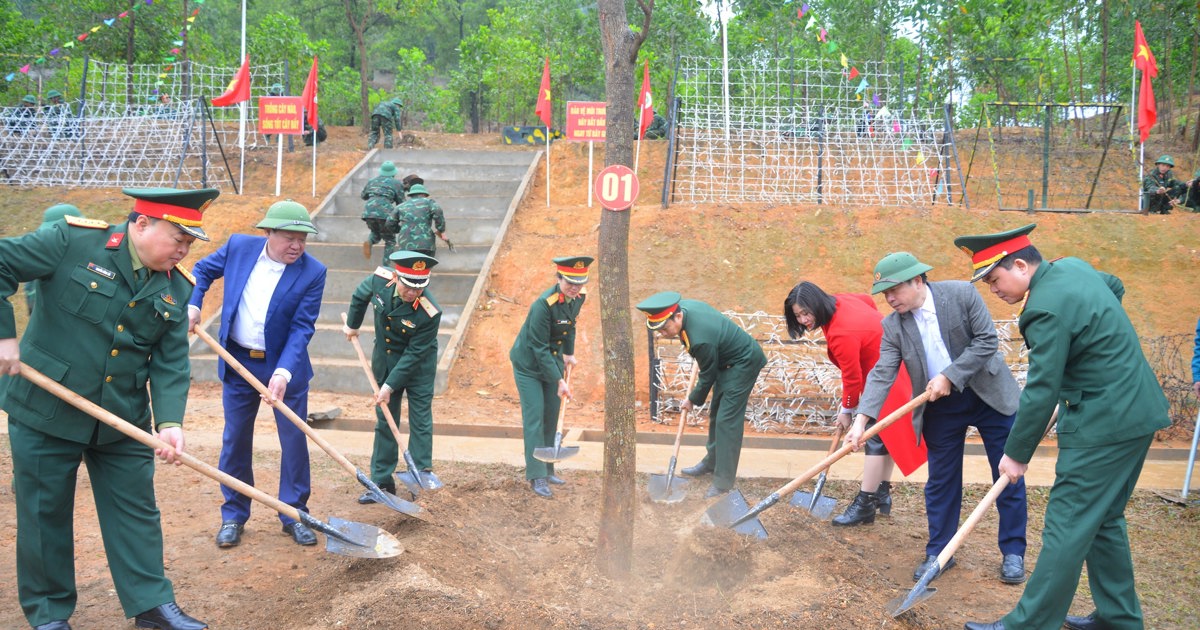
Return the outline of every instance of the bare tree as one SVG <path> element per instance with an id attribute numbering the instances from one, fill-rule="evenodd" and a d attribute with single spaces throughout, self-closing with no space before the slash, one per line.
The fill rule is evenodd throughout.
<path id="1" fill-rule="evenodd" d="M 605 356 L 605 438 L 602 512 L 597 544 L 597 566 L 605 575 L 616 576 L 626 574 L 631 569 L 636 499 L 636 439 L 634 369 L 628 274 L 629 211 L 602 211 L 598 243 L 601 321 Z M 604 56 L 607 100 L 605 164 L 632 166 L 635 118 L 634 76 L 638 52 L 649 30 L 655 0 L 636 0 L 643 17 L 640 32 L 634 33 L 629 27 L 625 4 L 622 0 L 598 0 L 598 11 Z"/>

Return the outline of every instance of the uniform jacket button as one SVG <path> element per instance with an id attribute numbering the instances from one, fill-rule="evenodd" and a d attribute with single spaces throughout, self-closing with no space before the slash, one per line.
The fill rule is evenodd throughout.
<path id="1" fill-rule="evenodd" d="M 119 355 L 119 350 L 116 349 L 112 349 L 110 353 L 111 357 L 115 357 Z"/>

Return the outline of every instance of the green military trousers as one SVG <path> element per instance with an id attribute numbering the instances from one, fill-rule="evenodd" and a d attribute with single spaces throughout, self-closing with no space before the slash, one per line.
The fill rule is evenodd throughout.
<path id="1" fill-rule="evenodd" d="M 709 413 L 710 417 L 704 462 L 714 470 L 713 485 L 722 490 L 730 490 L 735 484 L 744 433 L 746 407 L 758 375 L 765 363 L 765 358 L 762 362 L 740 363 L 720 371 L 713 388 Z"/>
<path id="2" fill-rule="evenodd" d="M 1042 548 L 1034 570 L 1015 609 L 1003 619 L 1005 627 L 1026 630 L 1056 630 L 1060 628 L 1075 595 L 1083 564 L 1088 565 L 1088 582 L 1096 608 L 1096 619 L 1103 627 L 1115 630 L 1140 630 L 1144 627 L 1141 610 L 1135 590 L 1133 568 L 1124 511 L 1141 471 L 1153 434 L 1115 444 L 1086 448 L 1063 448 L 1059 451 L 1055 479 L 1046 509 Z"/>
<path id="3" fill-rule="evenodd" d="M 557 418 L 560 410 L 561 400 L 558 396 L 558 381 L 547 383 L 531 374 L 514 369 L 514 378 L 519 396 L 521 409 L 526 470 L 525 475 L 527 480 L 542 478 L 554 474 L 554 465 L 534 458 L 533 453 L 537 447 L 553 446 L 557 427 Z"/>
<path id="4" fill-rule="evenodd" d="M 17 514 L 16 564 L 19 601 L 31 626 L 70 618 L 76 607 L 73 520 L 78 467 L 81 461 L 88 467 L 107 563 L 126 618 L 175 600 L 172 584 L 164 575 L 162 530 L 153 487 L 154 450 L 130 438 L 103 445 L 77 443 L 57 438 L 10 420 L 9 425 Z"/>
<path id="5" fill-rule="evenodd" d="M 407 396 L 409 432 L 407 447 L 419 471 L 432 470 L 432 435 L 433 425 L 432 414 L 433 382 L 419 386 L 403 387 L 392 392 L 388 407 L 397 423 L 401 420 L 400 412 L 402 396 Z M 393 476 L 399 461 L 399 447 L 381 410 L 377 408 L 370 476 L 372 481 L 381 487 L 394 489 L 396 485 Z"/>

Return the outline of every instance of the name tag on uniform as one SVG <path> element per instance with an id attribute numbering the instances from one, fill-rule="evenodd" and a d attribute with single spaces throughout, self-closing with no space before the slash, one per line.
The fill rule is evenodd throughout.
<path id="1" fill-rule="evenodd" d="M 558 325 L 568 325 L 572 322 L 569 320 L 557 320 L 556 323 Z"/>
<path id="2" fill-rule="evenodd" d="M 94 263 L 89 262 L 87 268 L 91 272 L 101 275 L 109 279 L 115 279 L 115 272 L 109 270 Z"/>
<path id="3" fill-rule="evenodd" d="M 415 328 L 415 324 L 412 322 L 406 319 L 402 319 L 401 322 L 405 327 L 410 328 Z"/>
<path id="4" fill-rule="evenodd" d="M 385 304 L 382 298 L 378 294 L 374 294 L 372 298 L 372 302 L 374 303 L 377 308 L 381 309 L 385 308 Z"/>

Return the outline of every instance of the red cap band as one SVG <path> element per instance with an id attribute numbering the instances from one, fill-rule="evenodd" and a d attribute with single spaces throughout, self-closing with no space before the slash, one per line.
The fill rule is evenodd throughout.
<path id="1" fill-rule="evenodd" d="M 678 303 L 676 303 L 664 310 L 647 316 L 648 321 L 655 324 L 664 321 L 672 315 L 678 310 Z"/>
<path id="2" fill-rule="evenodd" d="M 978 269 L 984 267 L 993 263 L 1012 253 L 1020 250 L 1032 244 L 1027 234 L 1024 234 L 1011 239 L 991 246 L 977 252 L 972 256 L 973 268 Z"/>
<path id="3" fill-rule="evenodd" d="M 140 199 L 135 199 L 134 211 L 145 216 L 162 219 L 190 227 L 199 227 L 202 223 L 202 210 Z"/>

